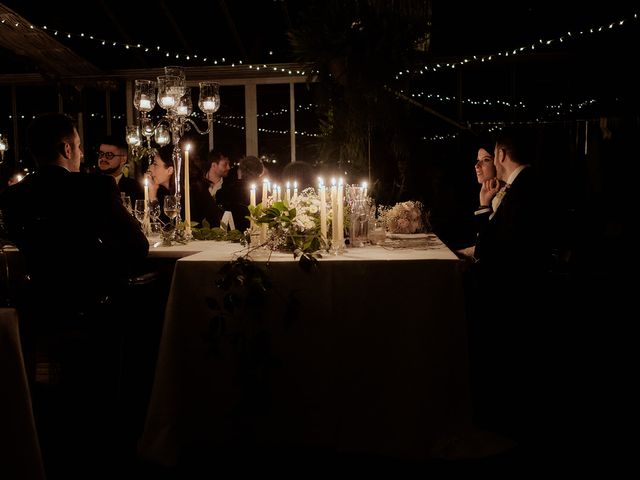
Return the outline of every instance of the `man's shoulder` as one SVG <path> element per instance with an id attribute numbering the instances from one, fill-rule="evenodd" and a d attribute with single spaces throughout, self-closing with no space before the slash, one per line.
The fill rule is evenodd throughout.
<path id="1" fill-rule="evenodd" d="M 123 175 L 120 180 L 119 183 L 121 185 L 125 185 L 129 187 L 135 188 L 138 187 L 142 188 L 141 184 L 136 180 L 134 179 Z"/>
<path id="2" fill-rule="evenodd" d="M 69 176 L 69 180 L 77 184 L 82 185 L 86 185 L 105 188 L 116 185 L 111 176 L 105 175 L 100 175 L 93 173 L 76 173 Z"/>

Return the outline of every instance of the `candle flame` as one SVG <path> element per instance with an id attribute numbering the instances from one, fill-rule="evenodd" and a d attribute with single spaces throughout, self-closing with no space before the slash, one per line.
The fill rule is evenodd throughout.
<path id="1" fill-rule="evenodd" d="M 188 152 L 189 152 L 191 148 L 191 144 L 186 144 L 185 147 L 185 151 Z"/>

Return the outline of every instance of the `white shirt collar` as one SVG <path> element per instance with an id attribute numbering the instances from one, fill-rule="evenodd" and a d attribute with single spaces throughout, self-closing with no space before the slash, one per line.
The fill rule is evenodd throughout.
<path id="1" fill-rule="evenodd" d="M 211 183 L 209 187 L 209 191 L 211 195 L 211 196 L 215 196 L 216 193 L 222 186 L 224 178 L 222 176 L 219 181 L 216 183 Z"/>
<path id="2" fill-rule="evenodd" d="M 506 184 L 510 186 L 522 170 L 529 166 L 530 165 L 519 165 L 511 174 L 508 178 Z"/>

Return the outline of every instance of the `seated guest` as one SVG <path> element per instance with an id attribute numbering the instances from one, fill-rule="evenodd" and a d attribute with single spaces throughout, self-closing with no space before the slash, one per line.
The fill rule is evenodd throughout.
<path id="1" fill-rule="evenodd" d="M 206 167 L 203 172 L 196 173 L 196 177 L 191 184 L 191 218 L 201 223 L 203 220 L 207 220 L 211 226 L 218 226 L 224 211 L 224 207 L 219 200 L 225 196 L 221 191 L 225 179 L 228 175 L 230 170 L 229 158 L 226 154 L 220 151 L 213 150 L 209 152 Z"/>
<path id="2" fill-rule="evenodd" d="M 24 254 L 34 287 L 56 304 L 72 304 L 76 302 L 91 302 L 108 293 L 117 279 L 128 276 L 137 263 L 146 257 L 149 245 L 137 224 L 122 205 L 116 184 L 110 177 L 78 174 L 82 155 L 78 132 L 71 118 L 61 114 L 46 114 L 35 119 L 28 130 L 29 147 L 38 165 L 38 170 L 7 189 L 0 198 L 0 205 L 9 237 Z"/>
<path id="3" fill-rule="evenodd" d="M 118 187 L 119 191 L 125 195 L 130 197 L 132 204 L 135 204 L 135 200 L 144 198 L 144 194 L 142 184 L 138 181 L 124 175 L 123 168 L 126 164 L 128 160 L 128 147 L 124 140 L 114 136 L 107 136 L 101 142 L 98 153 L 98 172 L 113 177 Z"/>
<path id="4" fill-rule="evenodd" d="M 44 352 L 48 362 L 57 366 L 55 389 L 49 392 L 47 400 L 55 399 L 55 417 L 44 425 L 38 424 L 39 434 L 46 427 L 41 444 L 45 461 L 51 460 L 47 476 L 51 478 L 82 478 L 90 465 L 104 467 L 115 464 L 115 450 L 123 439 L 116 430 L 116 401 L 122 326 L 119 321 L 126 316 L 126 309 L 113 303 L 122 294 L 126 279 L 138 271 L 139 266 L 146 257 L 149 245 L 137 223 L 122 205 L 116 183 L 107 176 L 79 173 L 82 153 L 78 131 L 72 119 L 64 114 L 52 113 L 39 116 L 31 124 L 27 133 L 28 146 L 37 163 L 37 170 L 18 183 L 7 188 L 0 196 L 0 205 L 7 234 L 23 255 L 29 278 L 19 312 L 27 360 L 35 357 L 35 352 Z M 35 399 L 36 419 L 43 400 Z"/>
<path id="5" fill-rule="evenodd" d="M 259 183 L 259 179 L 263 172 L 263 166 L 261 161 L 255 156 L 246 156 L 240 160 L 238 168 L 238 181 L 233 183 L 225 197 L 224 203 L 225 209 L 231 211 L 233 216 L 234 222 L 237 229 L 243 231 L 249 227 L 250 221 L 246 217 L 249 215 L 248 206 L 250 202 L 250 185 Z"/>
<path id="6" fill-rule="evenodd" d="M 313 168 L 309 163 L 302 161 L 295 161 L 287 164 L 283 169 L 281 177 L 283 183 L 289 182 L 293 186 L 294 182 L 297 182 L 298 190 L 301 191 L 308 187 L 312 187 L 316 188 L 318 182 L 314 175 Z"/>
<path id="7" fill-rule="evenodd" d="M 164 198 L 168 195 L 175 195 L 175 190 L 174 169 L 172 156 L 173 146 L 168 145 L 157 149 L 152 161 L 148 168 L 146 175 L 148 179 L 149 195 L 149 201 L 158 201 L 162 213 L 159 218 L 163 223 L 167 223 L 170 219 L 164 212 Z"/>

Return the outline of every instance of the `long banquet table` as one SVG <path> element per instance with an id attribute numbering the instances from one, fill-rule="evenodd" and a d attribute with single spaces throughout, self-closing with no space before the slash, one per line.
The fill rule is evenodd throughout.
<path id="1" fill-rule="evenodd" d="M 213 456 L 221 449 L 246 442 L 256 445 L 321 447 L 343 452 L 418 458 L 428 457 L 433 448 L 451 433 L 467 428 L 470 418 L 467 342 L 460 265 L 456 256 L 433 235 L 425 248 L 385 248 L 378 246 L 347 249 L 343 255 L 323 257 L 317 269 L 305 273 L 289 254 L 274 253 L 267 268 L 274 285 L 267 303 L 248 329 L 263 325 L 262 339 L 268 353 L 259 368 L 249 372 L 233 335 L 221 335 L 217 350 L 213 348 L 211 321 L 219 313 L 211 309 L 211 298 L 221 300 L 222 292 L 215 284 L 220 268 L 242 251 L 241 245 L 218 242 L 192 242 L 190 249 L 202 251 L 189 255 L 190 251 L 153 249 L 152 256 L 180 256 L 176 263 L 166 313 L 152 396 L 138 452 L 148 461 L 173 466 L 194 455 Z M 253 259 L 265 265 L 266 255 Z"/>

